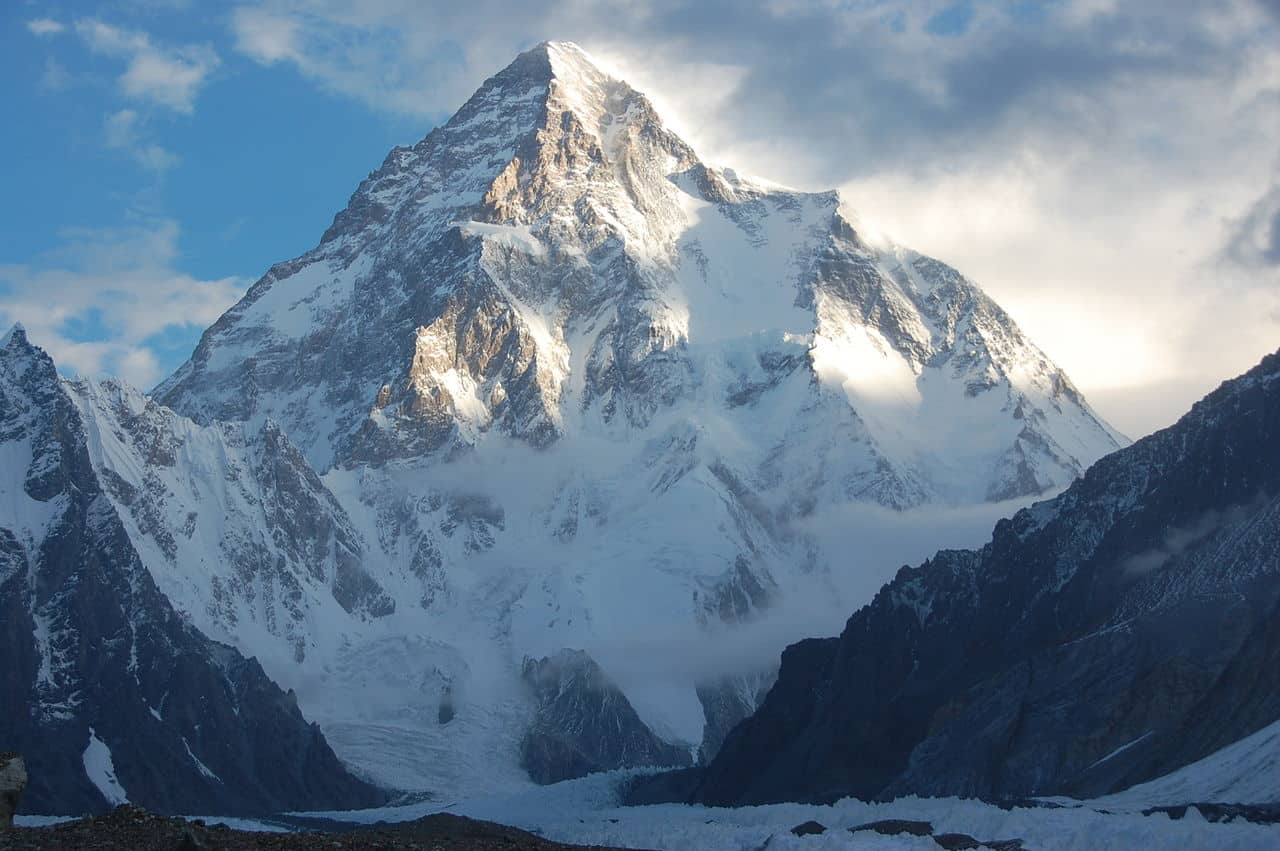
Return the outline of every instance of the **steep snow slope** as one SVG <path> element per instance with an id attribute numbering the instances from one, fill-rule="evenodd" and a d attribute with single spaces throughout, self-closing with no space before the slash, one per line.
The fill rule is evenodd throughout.
<path id="1" fill-rule="evenodd" d="M 1093 804 L 1110 808 L 1144 808 L 1156 805 L 1179 805 L 1191 802 L 1220 802 L 1238 804 L 1275 804 L 1280 802 L 1280 720 L 1252 734 L 1170 774 L 1096 800 Z"/>
<path id="2" fill-rule="evenodd" d="M 65 381 L 62 386 L 84 419 L 89 457 L 137 550 L 173 606 L 205 634 L 253 653 L 276 682 L 295 691 L 341 752 L 383 783 L 398 788 L 480 789 L 467 783 L 524 783 L 518 764 L 519 739 L 534 710 L 521 685 L 517 659 L 490 648 L 483 633 L 494 628 L 493 615 L 469 609 L 455 612 L 443 601 L 430 611 L 422 603 L 432 586 L 409 561 L 398 562 L 382 554 L 376 533 L 359 530 L 304 459 L 270 421 L 257 428 L 219 422 L 203 427 L 148 399 L 120 382 Z M 440 723 L 447 706 L 457 720 Z"/>
<path id="3" fill-rule="evenodd" d="M 272 616 L 254 582 L 224 582 L 220 591 L 186 559 L 152 552 L 148 563 L 166 588 L 184 588 L 195 621 L 272 663 L 271 674 L 294 687 L 345 756 L 399 784 L 451 788 L 516 776 L 518 754 L 546 751 L 526 737 L 536 702 L 524 659 L 557 659 L 562 650 L 585 650 L 622 692 L 646 726 L 685 751 L 711 750 L 752 705 L 766 674 L 739 663 L 724 679 L 690 648 L 730 647 L 732 630 L 800 592 L 831 597 L 862 564 L 835 538 L 816 533 L 829 513 L 853 502 L 905 508 L 1028 498 L 1064 484 L 1123 440 L 1096 417 L 1067 379 L 978 288 L 949 267 L 895 245 L 867 243 L 835 193 L 799 193 L 709 166 L 669 131 L 643 95 L 600 71 L 576 46 L 550 42 L 521 55 L 419 144 L 394 150 L 358 189 L 315 250 L 273 268 L 207 332 L 190 360 L 156 390 L 156 399 L 211 431 L 157 413 L 155 420 L 233 456 L 249 453 L 276 426 L 309 461 L 340 510 L 307 484 L 343 552 L 357 554 L 370 590 L 357 607 L 334 606 L 341 557 L 242 570 L 248 576 L 298 577 L 305 605 Z M 204 548 L 225 546 L 196 501 L 221 490 L 191 486 L 179 469 L 162 487 L 195 512 Z M 104 441 L 98 464 L 126 468 L 143 445 L 130 437 L 121 456 Z M 231 530 L 248 528 L 256 510 L 235 495 Z M 79 396 L 109 419 L 115 406 L 90 389 Z M 277 644 L 286 640 L 311 648 L 299 662 Z M 216 614 L 221 593 L 241 627 Z"/>

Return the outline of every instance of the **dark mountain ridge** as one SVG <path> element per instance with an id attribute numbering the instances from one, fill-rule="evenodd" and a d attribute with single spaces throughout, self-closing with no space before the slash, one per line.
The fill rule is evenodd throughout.
<path id="1" fill-rule="evenodd" d="M 632 793 L 637 800 L 680 799 L 723 805 L 922 795 L 962 795 L 992 799 L 1059 794 L 1094 796 L 1118 790 L 1184 766 L 1280 718 L 1280 352 L 1210 394 L 1174 425 L 1100 460 L 1065 492 L 997 524 L 990 542 L 978 551 L 942 551 L 918 568 L 903 568 L 869 605 L 853 614 L 839 638 L 805 640 L 785 650 L 778 680 L 758 711 L 733 730 L 708 767 L 640 783 Z"/>
<path id="2" fill-rule="evenodd" d="M 0 488 L 0 645 L 5 649 L 0 678 L 0 748 L 18 749 L 25 757 L 31 781 L 22 803 L 25 812 L 78 814 L 99 811 L 126 799 L 163 813 L 265 813 L 297 808 L 373 806 L 386 801 L 383 792 L 351 775 L 337 759 L 317 726 L 304 720 L 293 694 L 284 692 L 266 676 L 257 661 L 202 635 L 175 612 L 145 569 L 90 463 L 84 423 L 58 378 L 53 361 L 16 327 L 0 345 L 0 450 L 13 469 Z"/>

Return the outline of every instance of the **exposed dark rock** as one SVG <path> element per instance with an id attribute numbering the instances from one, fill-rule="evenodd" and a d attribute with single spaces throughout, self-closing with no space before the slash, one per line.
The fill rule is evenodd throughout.
<path id="1" fill-rule="evenodd" d="M 848 828 L 850 832 L 855 833 L 863 831 L 871 831 L 888 836 L 907 834 L 915 836 L 928 836 L 932 834 L 933 827 L 929 822 L 897 819 L 888 819 L 886 820 L 879 820 Z"/>
<path id="2" fill-rule="evenodd" d="M 1248 805 L 1213 803 L 1194 803 L 1185 805 L 1153 807 L 1142 811 L 1145 816 L 1159 813 L 1166 814 L 1170 819 L 1178 820 L 1185 816 L 1190 807 L 1195 807 L 1207 822 L 1226 822 L 1239 819 L 1258 824 L 1280 824 L 1280 804 L 1266 805 Z"/>
<path id="3" fill-rule="evenodd" d="M 11 827 L 13 818 L 20 804 L 22 795 L 27 785 L 27 777 L 24 759 L 19 754 L 11 752 L 0 753 L 0 830 L 5 830 Z"/>
<path id="4" fill-rule="evenodd" d="M 967 851 L 967 849 L 992 849 L 992 851 L 1023 851 L 1024 847 L 1022 840 L 1018 839 L 980 841 L 966 834 L 954 833 L 932 835 L 934 842 L 947 851 Z"/>
<path id="5" fill-rule="evenodd" d="M 776 669 L 771 669 L 761 674 L 732 676 L 698 684 L 696 692 L 703 709 L 705 720 L 703 738 L 699 751 L 699 762 L 709 762 L 714 757 L 731 729 L 756 710 L 776 678 Z"/>
<path id="6" fill-rule="evenodd" d="M 811 835 L 819 835 L 825 833 L 827 829 L 824 825 L 814 820 L 810 820 L 802 823 L 792 828 L 790 832 L 794 835 L 798 836 Z"/>
<path id="7" fill-rule="evenodd" d="M 438 851 L 572 851 L 582 847 L 553 842 L 523 830 L 445 813 L 399 824 L 379 824 L 371 826 L 335 825 L 339 830 L 326 832 L 306 830 L 294 833 L 249 832 L 155 815 L 133 806 L 122 806 L 107 814 L 44 828 L 19 828 L 2 834 L 0 848 L 6 851 L 86 851 L 160 851 L 214 849 L 221 851 L 249 851 L 256 848 L 283 851 L 309 851 L 320 848 L 342 851 L 391 851 L 395 849 L 432 849 Z"/>
<path id="8" fill-rule="evenodd" d="M 538 703 L 535 718 L 521 743 L 521 763 L 535 782 L 552 783 L 600 771 L 624 767 L 687 765 L 691 760 L 689 751 L 659 740 L 643 723 L 623 694 L 588 655 L 581 651 L 565 650 L 552 657 L 525 660 L 523 675 L 534 691 Z"/>
<path id="9" fill-rule="evenodd" d="M 442 692 L 437 714 L 437 722 L 442 725 L 447 724 L 455 718 L 455 708 L 453 702 L 451 689 L 447 685 Z"/>

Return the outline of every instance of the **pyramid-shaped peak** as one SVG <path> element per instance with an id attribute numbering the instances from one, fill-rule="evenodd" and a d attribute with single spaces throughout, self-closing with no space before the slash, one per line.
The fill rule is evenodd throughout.
<path id="1" fill-rule="evenodd" d="M 605 69 L 583 48 L 570 41 L 545 41 L 525 51 L 494 76 L 488 79 L 444 126 L 450 138 L 429 136 L 422 144 L 434 143 L 467 148 L 489 147 L 495 152 L 518 146 L 525 134 L 542 130 L 548 139 L 580 131 L 595 137 L 611 155 L 619 140 L 617 130 L 625 125 L 648 126 L 650 136 L 662 136 L 678 162 L 692 162 L 696 157 L 689 146 L 669 131 L 651 103 L 641 92 Z"/>
<path id="2" fill-rule="evenodd" d="M 607 71 L 585 50 L 573 41 L 543 41 L 519 56 L 494 80 L 513 77 L 524 80 L 535 80 L 548 85 L 548 95 L 558 101 L 558 106 L 572 110 L 585 118 L 597 116 L 604 107 L 604 101 L 641 97 L 630 85 Z"/>
<path id="3" fill-rule="evenodd" d="M 542 46 L 548 56 L 556 77 L 565 77 L 575 74 L 586 74 L 594 76 L 610 76 L 588 52 L 574 42 L 564 41 L 547 41 Z"/>
<path id="4" fill-rule="evenodd" d="M 527 105 L 545 103 L 558 113 L 564 111 L 575 112 L 586 126 L 595 127 L 604 112 L 624 101 L 638 100 L 647 103 L 639 92 L 602 68 L 582 47 L 570 41 L 544 41 L 516 56 L 512 62 L 485 82 L 447 123 L 453 125 L 470 123 L 476 115 L 489 115 L 497 112 L 511 117 L 526 112 Z"/>
<path id="5" fill-rule="evenodd" d="M 562 86 L 598 85 L 607 81 L 615 83 L 621 83 L 600 67 L 599 63 L 583 48 L 573 42 L 552 40 L 542 42 L 517 55 L 504 69 L 486 82 L 486 87 L 494 83 L 509 83 L 516 80 L 549 84 L 555 80 Z"/>
<path id="6" fill-rule="evenodd" d="M 0 349 L 8 349 L 12 343 L 16 341 L 19 346 L 25 346 L 29 345 L 25 327 L 21 322 L 15 322 L 0 339 Z"/>
<path id="7" fill-rule="evenodd" d="M 519 55 L 511 64 L 543 63 L 549 77 L 570 77 L 577 74 L 605 77 L 609 76 L 589 53 L 579 45 L 571 41 L 549 40 L 540 43 Z"/>

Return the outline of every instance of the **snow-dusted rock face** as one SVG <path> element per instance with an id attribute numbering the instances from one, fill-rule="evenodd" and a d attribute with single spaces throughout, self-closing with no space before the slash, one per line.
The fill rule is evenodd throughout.
<path id="1" fill-rule="evenodd" d="M 333 608 L 355 618 L 376 618 L 392 613 L 396 604 L 364 568 L 364 546 L 344 512 L 302 456 L 271 420 L 252 431 L 241 422 L 197 426 L 118 381 L 76 380 L 65 387 L 86 422 L 89 454 L 132 540 L 170 601 L 184 611 L 203 606 L 201 623 L 220 626 L 219 633 L 227 637 L 260 629 L 289 646 L 300 663 Z"/>
<path id="2" fill-rule="evenodd" d="M 1280 352 L 1198 402 L 1179 422 L 1099 461 L 1064 493 L 1001 521 L 983 549 L 942 551 L 918 568 L 905 568 L 870 604 L 853 614 L 839 638 L 805 640 L 786 649 L 777 682 L 755 714 L 735 728 L 703 774 L 653 782 L 641 792 L 650 798 L 664 794 L 720 804 L 903 796 L 1021 797 L 1060 794 L 1093 797 L 1171 773 L 1267 727 L 1253 745 L 1268 748 L 1280 707 Z M 1162 796 L 1214 782 L 1250 795 L 1231 801 L 1251 804 L 1276 791 L 1276 782 L 1250 782 L 1248 770 L 1274 770 L 1269 753 L 1244 761 L 1239 747 L 1151 785 Z"/>
<path id="3" fill-rule="evenodd" d="M 94 463 L 124 483 L 110 491 L 158 580 L 199 627 L 252 653 L 323 723 L 338 752 L 393 786 L 465 790 L 518 779 L 522 736 L 542 704 L 521 674 L 526 660 L 587 652 L 653 733 L 682 750 L 713 753 L 729 726 L 749 710 L 768 670 L 722 673 L 671 663 L 662 653 L 732 639 L 733 630 L 798 589 L 832 584 L 830 570 L 858 570 L 858 558 L 811 531 L 820 512 L 860 501 L 897 509 L 1027 498 L 1068 483 L 1093 460 L 1124 442 L 1093 414 L 1070 383 L 979 288 L 945 265 L 890 244 L 868 242 L 835 193 L 800 193 L 707 165 L 664 125 L 645 96 L 601 71 L 573 44 L 545 43 L 486 82 L 455 116 L 411 148 L 398 148 L 360 186 L 315 250 L 273 268 L 205 334 L 191 359 L 155 391 L 156 405 L 109 386 L 78 385 L 74 395 L 101 432 Z M 154 443 L 210 459 L 198 474 L 145 461 Z M 310 477 L 287 448 L 268 449 L 276 428 L 320 476 Z"/>
<path id="4" fill-rule="evenodd" d="M 526 659 L 522 674 L 538 699 L 534 719 L 521 741 L 521 764 L 536 782 L 550 783 L 625 766 L 646 765 L 683 765 L 691 762 L 691 754 L 658 738 L 644 724 L 626 698 L 594 661 L 583 652 L 567 650 L 541 659 Z"/>
<path id="5" fill-rule="evenodd" d="M 317 728 L 302 717 L 295 699 L 275 685 L 256 662 L 201 634 L 175 612 L 142 562 L 91 462 L 85 421 L 62 386 L 51 360 L 16 327 L 0 343 L 0 645 L 0 744 L 22 750 L 31 778 L 23 806 L 33 812 L 81 814 L 130 800 L 161 812 L 269 812 L 328 802 L 334 807 L 378 804 L 385 796 L 346 772 Z"/>

